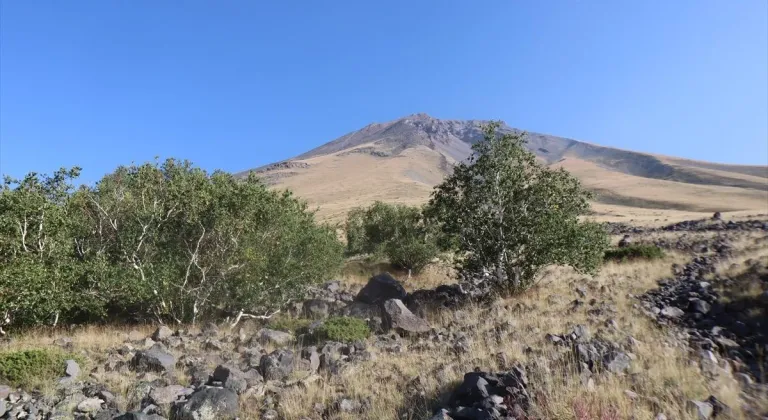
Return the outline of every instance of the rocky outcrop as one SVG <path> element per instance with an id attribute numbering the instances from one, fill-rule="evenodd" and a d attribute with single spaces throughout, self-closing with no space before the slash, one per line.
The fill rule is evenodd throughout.
<path id="1" fill-rule="evenodd" d="M 435 414 L 434 419 L 474 420 L 479 419 L 495 420 L 508 419 L 524 419 L 530 404 L 530 397 L 527 389 L 528 381 L 525 369 L 519 365 L 508 372 L 492 373 L 476 371 L 465 374 L 462 382 L 451 395 L 447 407 L 441 407 Z"/>

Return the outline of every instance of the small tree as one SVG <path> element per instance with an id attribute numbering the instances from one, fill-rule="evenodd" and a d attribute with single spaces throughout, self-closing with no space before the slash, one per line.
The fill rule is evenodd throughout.
<path id="1" fill-rule="evenodd" d="M 541 268 L 551 264 L 565 264 L 584 272 L 593 272 L 597 270 L 608 242 L 607 234 L 598 224 L 580 221 L 580 216 L 588 213 L 590 193 L 583 189 L 579 181 L 563 169 L 554 170 L 537 162 L 535 155 L 525 148 L 524 134 L 497 134 L 498 123 L 492 123 L 484 128 L 484 139 L 473 146 L 473 153 L 468 162 L 457 165 L 452 175 L 435 188 L 426 213 L 432 219 L 438 221 L 443 231 L 450 236 L 463 256 L 462 269 L 472 271 L 489 271 L 509 280 L 513 289 L 521 289 L 529 286 Z"/>
<path id="2" fill-rule="evenodd" d="M 392 264 L 414 272 L 419 272 L 436 256 L 439 250 L 436 240 L 437 235 L 433 227 L 426 223 L 420 208 L 403 205 L 394 205 L 381 202 L 377 202 L 366 208 L 356 208 L 349 212 L 346 224 L 347 248 L 349 254 L 365 254 L 380 255 L 386 257 Z"/>

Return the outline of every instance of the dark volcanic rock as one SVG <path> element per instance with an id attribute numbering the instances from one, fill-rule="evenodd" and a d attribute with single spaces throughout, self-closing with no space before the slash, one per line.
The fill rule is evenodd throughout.
<path id="1" fill-rule="evenodd" d="M 229 389 L 217 388 L 204 388 L 192 394 L 187 401 L 176 406 L 173 418 L 176 420 L 227 420 L 237 418 L 239 410 L 239 402 L 237 394 Z"/>
<path id="2" fill-rule="evenodd" d="M 407 293 L 402 285 L 393 277 L 388 273 L 383 273 L 372 277 L 363 289 L 361 289 L 355 299 L 356 301 L 369 304 L 379 304 L 391 299 L 398 299 L 403 300 L 407 297 Z"/>
<path id="3" fill-rule="evenodd" d="M 171 371 L 174 367 L 176 361 L 174 356 L 163 349 L 162 346 L 156 344 L 149 349 L 137 352 L 131 362 L 131 369 L 138 372 L 146 372 L 150 371 L 163 372 Z"/>

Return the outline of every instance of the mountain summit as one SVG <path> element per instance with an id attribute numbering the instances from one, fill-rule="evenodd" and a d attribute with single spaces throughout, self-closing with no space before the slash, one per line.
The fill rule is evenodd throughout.
<path id="1" fill-rule="evenodd" d="M 339 218 L 349 207 L 378 199 L 416 204 L 425 201 L 432 187 L 451 171 L 453 166 L 471 155 L 471 145 L 482 138 L 482 128 L 489 120 L 443 120 L 419 113 L 383 123 L 373 123 L 291 159 L 251 170 L 256 172 L 272 185 L 289 188 L 312 203 L 320 205 L 321 214 Z M 586 186 L 597 193 L 599 203 L 638 207 L 706 211 L 762 208 L 768 199 L 768 167 L 718 164 L 666 157 L 605 147 L 557 136 L 528 132 L 526 136 L 527 146 L 542 163 L 555 167 L 563 167 L 578 176 Z M 500 132 L 518 132 L 522 131 L 502 123 Z M 708 196 L 714 194 L 719 196 L 715 204 Z"/>

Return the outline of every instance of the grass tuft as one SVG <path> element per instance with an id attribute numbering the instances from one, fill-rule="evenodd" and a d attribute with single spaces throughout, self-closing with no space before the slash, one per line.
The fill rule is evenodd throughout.
<path id="1" fill-rule="evenodd" d="M 30 349 L 32 350 L 12 351 L 0 353 L 0 381 L 6 381 L 15 386 L 27 389 L 31 389 L 43 384 L 64 376 L 65 365 L 66 359 L 78 359 L 72 355 L 56 349 Z"/>

